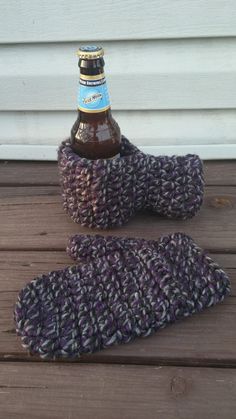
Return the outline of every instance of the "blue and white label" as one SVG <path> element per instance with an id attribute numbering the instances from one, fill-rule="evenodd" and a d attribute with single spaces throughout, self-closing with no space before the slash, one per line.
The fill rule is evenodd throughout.
<path id="1" fill-rule="evenodd" d="M 101 112 L 106 110 L 110 107 L 110 103 L 108 91 L 104 74 L 100 74 L 95 76 L 89 76 L 81 74 L 80 79 L 78 101 L 78 108 L 85 112 Z"/>

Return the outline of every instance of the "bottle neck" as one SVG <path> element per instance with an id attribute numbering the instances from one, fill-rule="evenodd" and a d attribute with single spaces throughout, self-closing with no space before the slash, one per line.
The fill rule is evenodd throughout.
<path id="1" fill-rule="evenodd" d="M 78 110 L 86 114 L 90 114 L 94 115 L 109 112 L 110 114 L 110 102 L 109 97 L 104 70 L 104 59 L 98 59 L 94 60 L 80 60 L 79 64 L 80 68 L 79 92 L 78 101 Z"/>

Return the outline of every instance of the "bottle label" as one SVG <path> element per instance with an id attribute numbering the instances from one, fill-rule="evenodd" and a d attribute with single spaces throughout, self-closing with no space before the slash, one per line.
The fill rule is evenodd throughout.
<path id="1" fill-rule="evenodd" d="M 81 74 L 80 77 L 79 87 L 78 104 L 78 108 L 84 112 L 93 113 L 101 112 L 106 110 L 110 108 L 110 103 L 108 91 L 105 77 L 104 73 L 99 75 L 91 76 Z"/>

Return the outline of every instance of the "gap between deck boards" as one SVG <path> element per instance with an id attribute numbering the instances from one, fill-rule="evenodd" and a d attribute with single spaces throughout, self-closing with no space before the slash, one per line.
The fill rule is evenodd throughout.
<path id="1" fill-rule="evenodd" d="M 213 360 L 209 361 L 204 359 L 200 360 L 194 360 L 178 359 L 161 358 L 157 361 L 149 359 L 138 361 L 137 360 L 124 357 L 116 358 L 117 359 L 107 357 L 102 358 L 98 358 L 92 353 L 92 359 L 88 358 L 90 357 L 79 358 L 72 360 L 65 359 L 57 360 L 50 360 L 41 359 L 35 356 L 30 356 L 22 354 L 20 357 L 18 354 L 0 354 L 0 362 L 6 363 L 10 362 L 19 363 L 24 363 L 28 364 L 31 363 L 38 364 L 69 365 L 73 364 L 80 365 L 116 365 L 145 366 L 156 367 L 160 366 L 163 367 L 200 368 L 211 368 L 236 370 L 236 361 L 234 360 L 225 362 L 223 361 Z"/>

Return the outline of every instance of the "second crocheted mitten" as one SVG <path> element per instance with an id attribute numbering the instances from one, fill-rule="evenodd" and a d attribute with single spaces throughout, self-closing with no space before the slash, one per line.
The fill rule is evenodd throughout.
<path id="1" fill-rule="evenodd" d="M 69 141 L 62 143 L 58 153 L 58 163 L 64 208 L 74 221 L 86 226 L 104 229 L 121 225 L 128 221 L 132 215 L 139 210 L 147 208 L 161 215 L 171 218 L 189 218 L 194 216 L 201 206 L 203 198 L 203 187 L 204 187 L 202 162 L 197 155 L 175 156 L 157 156 L 147 155 L 134 146 L 123 135 L 122 139 L 121 156 L 110 160 L 103 159 L 97 160 L 88 160 L 75 154 L 71 148 Z"/>
<path id="2" fill-rule="evenodd" d="M 115 344 L 128 342 L 138 336 L 147 336 L 170 323 L 198 312 L 223 300 L 230 290 L 230 284 L 227 275 L 195 244 L 191 238 L 180 233 L 163 237 L 157 241 L 111 237 L 106 238 L 99 236 L 73 236 L 68 246 L 68 253 L 81 264 L 58 271 L 54 271 L 35 279 L 23 288 L 19 295 L 15 310 L 16 330 L 21 337 L 23 345 L 33 353 L 39 354 L 42 358 L 76 357 L 84 353 L 90 353 Z"/>

